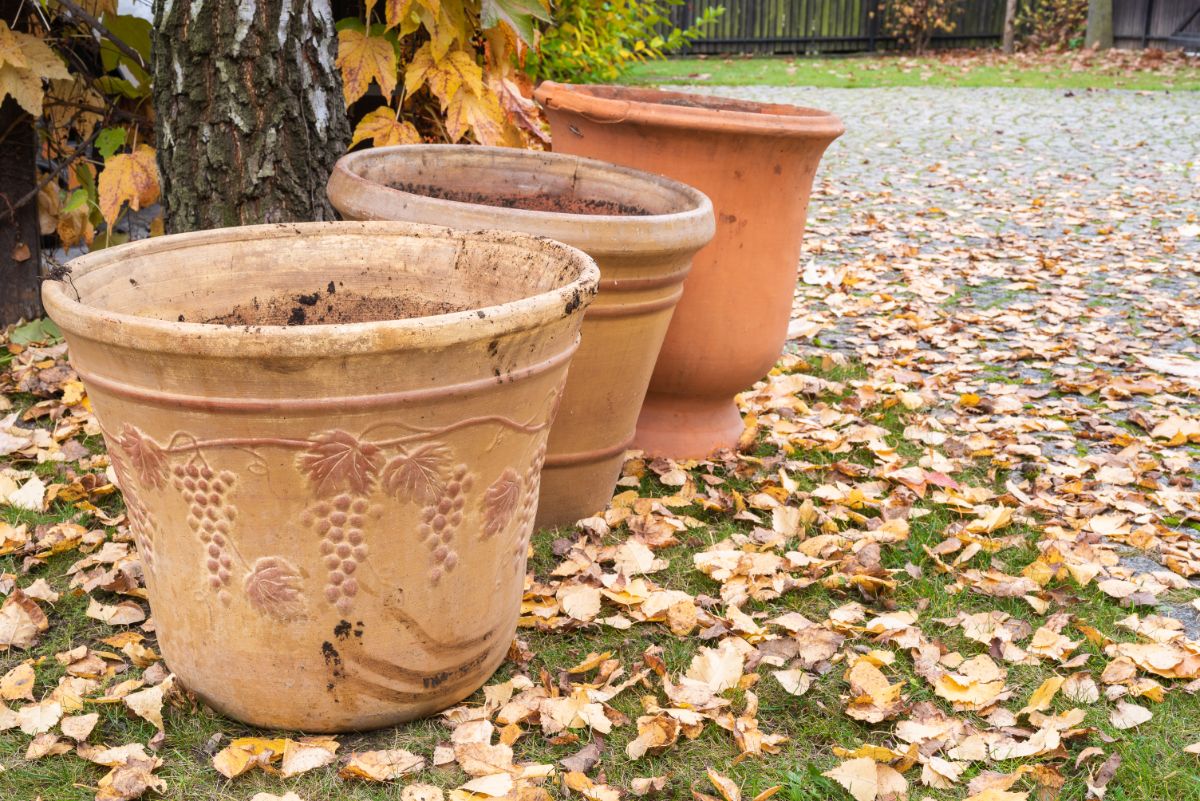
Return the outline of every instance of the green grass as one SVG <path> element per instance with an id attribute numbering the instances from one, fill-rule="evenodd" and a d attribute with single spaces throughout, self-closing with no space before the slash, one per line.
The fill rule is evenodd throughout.
<path id="1" fill-rule="evenodd" d="M 932 56 L 924 58 L 886 56 L 882 57 L 800 58 L 763 57 L 755 58 L 740 57 L 678 58 L 636 65 L 623 80 L 627 83 L 642 85 L 672 84 L 726 86 L 756 85 L 843 88 L 863 88 L 917 86 L 946 87 L 1010 87 L 1055 89 L 1200 90 L 1200 62 L 1174 73 L 1132 68 L 1128 69 L 1094 68 L 1075 71 L 1065 60 L 1058 59 L 1042 64 L 1014 61 L 998 63 L 948 63 Z"/>
<path id="2" fill-rule="evenodd" d="M 691 786 L 708 792 L 705 770 L 712 766 L 740 784 L 746 798 L 777 784 L 784 788 L 777 798 L 800 801 L 850 798 L 841 788 L 819 774 L 839 763 L 834 747 L 853 748 L 863 743 L 891 744 L 891 724 L 863 725 L 843 715 L 845 684 L 839 664 L 803 697 L 789 696 L 764 668 L 754 689 L 760 701 L 760 730 L 790 737 L 779 756 L 735 762 L 737 749 L 730 734 L 710 722 L 697 740 L 683 740 L 663 754 L 632 762 L 625 758 L 624 746 L 637 734 L 635 725 L 617 726 L 608 738 L 600 767 L 611 785 L 627 789 L 632 778 L 672 774 L 666 798 L 683 798 Z M 193 704 L 166 709 L 167 735 L 161 751 L 167 799 L 178 801 L 244 801 L 260 791 L 281 795 L 290 789 L 305 799 L 398 799 L 400 786 L 341 781 L 331 767 L 286 780 L 257 771 L 228 782 L 210 766 L 214 739 L 263 734 Z M 1174 689 L 1154 708 L 1154 718 L 1135 732 L 1118 732 L 1108 723 L 1109 705 L 1102 700 L 1088 709 L 1085 725 L 1116 738 L 1115 747 L 1124 760 L 1109 788 L 1109 801 L 1200 800 L 1200 772 L 1183 747 L 1199 739 L 1200 698 Z M 912 518 L 909 540 L 883 549 L 883 566 L 896 572 L 911 564 L 922 568 L 918 578 L 899 571 L 890 608 L 918 611 L 921 630 L 947 648 L 971 657 L 985 649 L 939 621 L 966 612 L 1002 610 L 1038 626 L 1045 621 L 1021 599 L 992 598 L 969 590 L 951 594 L 952 578 L 939 574 L 921 546 L 935 546 L 959 515 L 925 497 L 914 506 L 929 513 Z M 590 652 L 612 651 L 629 673 L 639 670 L 645 649 L 658 645 L 673 676 L 685 671 L 697 648 L 710 644 L 696 636 L 677 638 L 660 625 L 640 625 L 624 632 L 595 626 L 559 632 L 520 631 L 534 655 L 527 672 L 536 680 L 543 669 L 551 681 Z M 37 697 L 51 689 L 63 672 L 52 656 L 75 645 L 90 644 L 114 630 L 84 616 L 87 597 L 71 593 L 65 571 L 81 554 L 68 551 L 33 567 L 20 585 L 42 576 L 64 595 L 51 612 L 51 627 L 31 652 L 0 654 L 0 674 L 29 656 L 37 660 Z M 0 799 L 90 800 L 103 769 L 68 754 L 27 763 L 22 757 L 30 738 L 14 730 L 0 735 Z M 667 588 L 719 597 L 720 585 L 692 568 L 691 554 L 752 524 L 692 507 L 680 510 L 710 523 L 680 535 L 681 543 L 660 553 L 672 566 L 652 579 Z M 429 757 L 435 745 L 448 739 L 449 730 L 436 718 L 371 733 L 341 736 L 342 751 L 403 748 Z M 743 611 L 774 616 L 793 609 L 818 622 L 833 608 L 855 600 L 866 604 L 873 615 L 882 608 L 853 593 L 814 585 L 767 602 L 748 602 Z M 1068 594 L 1067 611 L 1118 641 L 1134 638 L 1115 623 L 1130 613 L 1094 589 L 1067 585 L 1054 588 Z M 91 741 L 114 745 L 151 739 L 155 730 L 117 705 L 88 705 L 103 715 Z M 577 752 L 592 736 L 584 730 L 579 742 L 555 746 L 535 729 L 515 744 L 517 760 L 552 763 Z M 911 460 L 920 450 L 901 436 L 912 415 L 897 406 L 863 409 L 863 419 L 887 429 L 889 443 Z M 1015 524 L 1003 533 L 1022 535 L 1024 542 L 997 555 L 977 554 L 967 566 L 986 570 L 997 556 L 1012 573 L 1035 557 L 1036 528 Z M 909 654 L 887 644 L 876 646 L 896 652 L 896 662 L 885 671 L 912 702 L 935 700 L 930 684 L 913 673 Z M 1015 770 L 1019 762 L 974 764 L 952 791 L 920 787 L 917 771 L 909 771 L 910 797 L 947 801 L 964 798 L 966 782 L 983 770 Z M 1008 666 L 1013 697 L 1004 706 L 1015 711 L 1056 668 L 1045 662 L 1036 666 Z M 531 568 L 543 580 L 556 563 L 552 542 L 567 532 L 545 531 L 536 534 Z M 1070 744 L 1072 758 L 1057 762 L 1067 779 L 1059 800 L 1084 801 L 1086 768 L 1075 769 L 1072 757 L 1083 745 Z M 851 385 L 867 376 L 860 364 L 837 365 L 816 359 L 806 365 L 810 373 Z M 1002 491 L 1006 474 L 981 461 L 955 476 L 958 481 Z M 802 451 L 788 455 L 811 464 L 871 463 L 870 452 L 861 448 L 842 454 Z M 79 517 L 61 503 L 42 516 L 0 507 L 0 519 L 37 525 Z M 611 704 L 634 722 L 642 712 L 641 696 L 662 691 L 632 686 Z M 453 788 L 468 778 L 459 769 L 427 770 L 411 778 Z M 1086 642 L 1079 648 L 1093 657 L 1083 669 L 1098 677 L 1106 660 L 1098 647 Z M 645 478 L 642 494 L 669 495 L 676 490 Z M 0 572 L 22 573 L 21 559 L 0 556 Z M 746 702 L 744 691 L 730 691 L 735 712 Z M 120 500 L 112 495 L 100 504 L 109 512 L 119 509 Z M 1060 695 L 1051 711 L 1063 711 L 1073 705 Z M 512 676 L 513 666 L 505 663 L 496 679 Z M 1035 789 L 1028 776 L 1012 789 Z M 114 683 L 139 674 L 135 669 L 114 677 Z M 870 645 L 869 640 L 847 641 L 847 647 Z M 553 797 L 566 798 L 565 792 L 551 784 Z M 730 476 L 729 482 L 746 490 L 743 480 Z M 1074 640 L 1083 637 L 1070 627 L 1064 632 Z M 479 692 L 466 703 L 481 702 Z M 609 541 L 620 542 L 620 530 Z"/>

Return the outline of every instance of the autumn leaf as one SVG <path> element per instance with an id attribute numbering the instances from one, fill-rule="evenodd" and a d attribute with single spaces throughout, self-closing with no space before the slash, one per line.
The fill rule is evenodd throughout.
<path id="1" fill-rule="evenodd" d="M 154 148 L 142 143 L 131 153 L 115 155 L 105 161 L 105 167 L 100 173 L 98 184 L 98 201 L 101 214 L 110 226 L 114 225 L 124 204 L 128 203 L 131 210 L 137 210 L 156 202 L 161 194 Z"/>
<path id="2" fill-rule="evenodd" d="M 837 767 L 821 774 L 832 779 L 842 786 L 852 796 L 858 801 L 875 801 L 879 786 L 877 771 L 877 763 L 872 759 L 864 757 L 846 761 Z"/>
<path id="3" fill-rule="evenodd" d="M 423 85 L 428 85 L 429 89 L 439 99 L 443 112 L 460 92 L 465 91 L 478 95 L 484 94 L 483 74 L 473 55 L 462 50 L 454 49 L 449 51 L 439 60 L 434 57 L 429 42 L 418 49 L 406 70 L 405 77 L 406 93 L 413 94 Z"/>
<path id="4" fill-rule="evenodd" d="M 473 134 L 480 143 L 486 145 L 502 145 L 507 141 L 506 122 L 502 111 L 495 97 L 487 90 L 483 97 L 467 92 L 457 92 L 446 108 L 446 128 L 452 142 L 457 142 L 469 133 Z"/>
<path id="5" fill-rule="evenodd" d="M 534 46 L 537 42 L 537 28 L 534 20 L 550 21 L 549 6 L 542 0 L 483 0 L 481 10 L 481 21 L 483 28 L 488 29 L 503 24 L 512 29 L 527 45 Z"/>
<path id="6" fill-rule="evenodd" d="M 403 24 L 409 21 L 415 0 L 384 0 L 384 10 L 386 25 L 389 29 Z M 372 4 L 376 0 L 370 0 Z M 370 12 L 368 7 L 368 17 Z"/>
<path id="7" fill-rule="evenodd" d="M 35 117 L 41 116 L 44 96 L 43 79 L 71 79 L 70 75 L 62 61 L 42 39 L 37 36 L 10 30 L 7 20 L 0 19 L 0 102 L 10 96 L 26 111 Z"/>
<path id="8" fill-rule="evenodd" d="M 1116 729 L 1126 729 L 1133 728 L 1150 720 L 1153 714 L 1150 710 L 1142 706 L 1118 700 L 1116 707 L 1110 715 L 1110 721 Z"/>
<path id="9" fill-rule="evenodd" d="M 377 751 L 355 752 L 351 754 L 348 762 L 339 772 L 340 777 L 346 779 L 359 779 L 380 782 L 391 781 L 420 770 L 424 767 L 425 759 L 402 749 Z"/>
<path id="10" fill-rule="evenodd" d="M 338 32 L 338 54 L 334 63 L 342 73 L 344 101 L 347 108 L 364 95 L 372 81 L 377 82 L 386 99 L 390 97 L 396 86 L 398 61 L 394 46 L 388 39 L 382 36 L 372 36 L 364 31 L 347 28 Z"/>
<path id="11" fill-rule="evenodd" d="M 152 774 L 163 762 L 157 758 L 142 759 L 132 758 L 113 768 L 99 780 L 95 797 L 96 801 L 131 801 L 144 795 L 148 790 L 161 793 L 166 791 L 167 785 L 165 781 Z"/>
<path id="12" fill-rule="evenodd" d="M 382 463 L 382 455 L 377 447 L 367 442 L 361 442 L 351 434 L 342 430 L 335 430 L 314 436 L 311 446 L 297 457 L 297 464 L 300 470 L 307 475 L 319 496 L 326 496 L 347 490 L 359 495 L 365 495 L 371 490 Z"/>
<path id="13" fill-rule="evenodd" d="M 410 122 L 398 120 L 390 107 L 382 106 L 367 113 L 359 122 L 355 129 L 350 145 L 351 148 L 360 142 L 369 141 L 376 147 L 410 144 L 420 144 L 422 140 L 420 135 Z"/>
<path id="14" fill-rule="evenodd" d="M 4 700 L 13 700 L 26 699 L 33 702 L 33 690 L 35 679 L 35 673 L 33 667 L 26 661 L 9 670 L 0 680 L 0 697 Z"/>

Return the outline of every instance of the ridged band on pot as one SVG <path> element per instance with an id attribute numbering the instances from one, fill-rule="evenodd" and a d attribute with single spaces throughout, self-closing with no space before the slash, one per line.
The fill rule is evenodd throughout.
<path id="1" fill-rule="evenodd" d="M 778 358 L 786 340 L 809 196 L 816 169 L 825 148 L 845 129 L 834 115 L 814 109 L 674 92 L 611 86 L 576 86 L 545 82 L 534 92 L 551 122 L 554 151 L 594 157 L 665 175 L 696 187 L 712 198 L 717 226 L 713 242 L 696 254 L 683 297 L 668 329 L 638 424 L 635 445 L 652 455 L 700 459 L 718 448 L 735 446 L 743 427 L 733 397 L 766 374 Z"/>
<path id="2" fill-rule="evenodd" d="M 247 227 L 156 238 L 91 254 L 72 261 L 70 281 L 45 283 L 43 301 L 65 335 L 105 436 L 141 557 L 161 650 L 170 668 L 209 705 L 234 718 L 259 726 L 310 731 L 364 730 L 432 713 L 472 693 L 502 661 L 515 630 L 546 439 L 586 307 L 600 278 L 592 260 L 578 250 L 542 239 L 494 231 L 470 233 L 403 223 L 310 223 Z M 271 324 L 281 308 L 293 318 L 362 320 L 293 326 Z"/>
<path id="3" fill-rule="evenodd" d="M 573 360 L 561 406 L 550 437 L 537 520 L 539 526 L 568 524 L 602 509 L 609 502 L 626 450 L 630 445 L 655 360 L 696 250 L 708 242 L 714 229 L 711 203 L 701 192 L 649 173 L 577 157 L 511 149 L 470 146 L 397 146 L 360 151 L 343 157 L 336 165 L 327 190 L 332 203 L 344 217 L 355 219 L 392 219 L 441 224 L 466 229 L 489 227 L 538 234 L 581 248 L 596 260 L 601 271 L 600 292 L 584 318 L 581 349 Z"/>

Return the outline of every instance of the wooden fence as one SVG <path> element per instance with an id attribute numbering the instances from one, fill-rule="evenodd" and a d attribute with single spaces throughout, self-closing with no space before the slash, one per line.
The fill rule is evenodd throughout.
<path id="1" fill-rule="evenodd" d="M 692 44 L 686 53 L 765 53 L 798 54 L 869 52 L 896 48 L 895 37 L 887 35 L 881 23 L 888 0 L 688 0 L 670 10 L 672 24 L 685 28 L 709 7 L 724 7 L 725 12 L 706 32 L 704 38 Z M 1200 5 L 1200 0 L 1114 0 L 1114 37 L 1118 47 L 1168 46 L 1168 38 Z M 934 34 L 932 47 L 984 47 L 998 44 L 1002 34 L 1005 0 L 962 0 L 953 17 L 955 24 L 952 32 Z M 1022 7 L 1039 0 L 1020 0 Z"/>

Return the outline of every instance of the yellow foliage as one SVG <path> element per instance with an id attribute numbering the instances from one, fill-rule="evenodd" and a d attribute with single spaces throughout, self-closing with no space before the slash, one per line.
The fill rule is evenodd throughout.
<path id="1" fill-rule="evenodd" d="M 114 224 L 124 203 L 128 202 L 132 211 L 151 204 L 159 199 L 160 189 L 154 148 L 144 144 L 138 146 L 133 153 L 114 155 L 106 161 L 105 168 L 100 174 L 98 186 L 99 206 L 101 213 L 110 226 Z"/>

